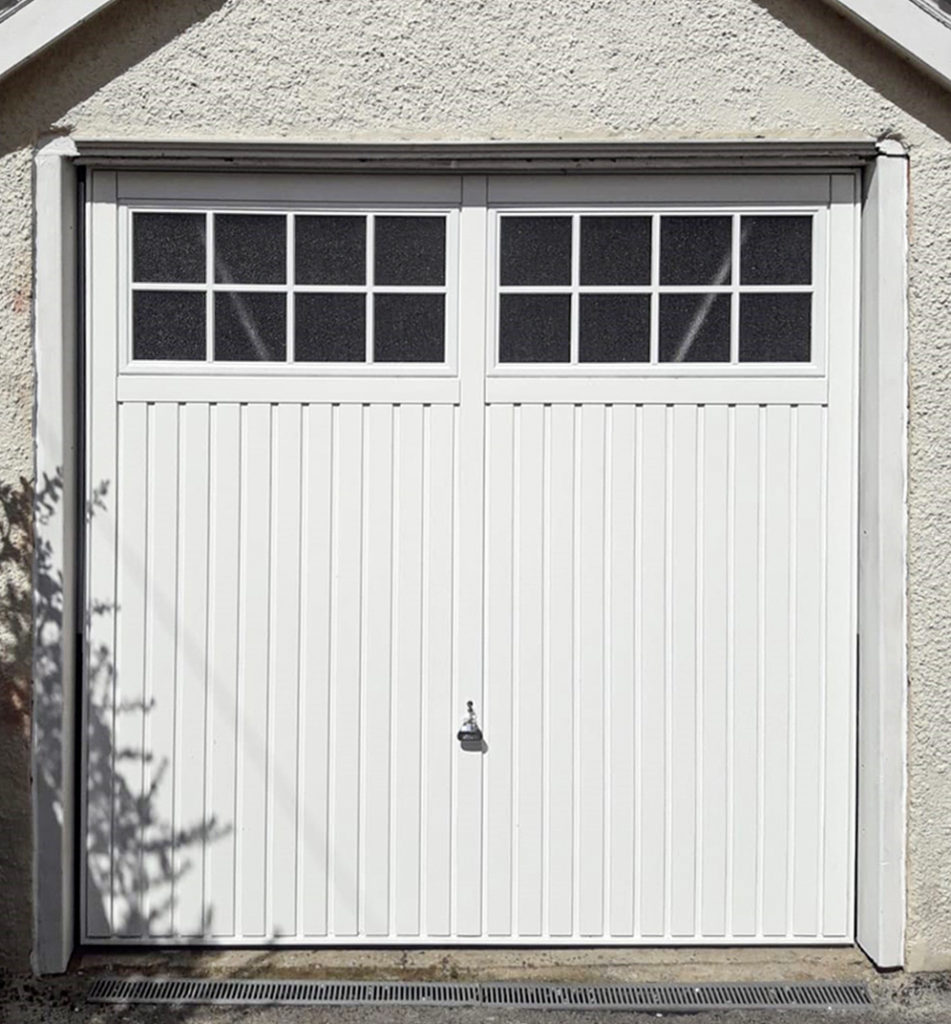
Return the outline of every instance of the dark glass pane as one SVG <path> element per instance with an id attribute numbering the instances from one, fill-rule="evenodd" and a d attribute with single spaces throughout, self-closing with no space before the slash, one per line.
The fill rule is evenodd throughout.
<path id="1" fill-rule="evenodd" d="M 359 216 L 297 216 L 295 220 L 295 258 L 296 282 L 302 284 L 337 284 L 360 285 L 366 281 L 366 218 Z"/>
<path id="2" fill-rule="evenodd" d="M 782 294 L 757 293 L 740 295 L 739 358 L 742 362 L 809 362 L 811 358 L 811 295 L 802 293 Z"/>
<path id="3" fill-rule="evenodd" d="M 661 218 L 660 259 L 660 283 L 666 285 L 695 285 L 708 284 L 727 285 L 731 283 L 731 256 L 732 218 L 728 216 L 666 216 Z"/>
<path id="4" fill-rule="evenodd" d="M 161 213 L 134 213 L 133 218 L 133 279 L 137 282 L 190 283 L 203 283 L 206 277 L 205 226 L 205 214 Z"/>
<path id="5" fill-rule="evenodd" d="M 325 362 L 348 361 L 364 362 L 366 358 L 365 324 L 366 318 L 364 294 L 305 293 L 296 295 L 295 320 L 295 362 L 318 361 Z"/>
<path id="6" fill-rule="evenodd" d="M 376 216 L 375 221 L 374 252 L 374 279 L 376 285 L 445 285 L 446 235 L 446 220 L 440 216 Z"/>
<path id="7" fill-rule="evenodd" d="M 500 257 L 500 285 L 567 285 L 571 283 L 571 217 L 534 217 L 506 216 L 501 218 Z"/>
<path id="8" fill-rule="evenodd" d="M 277 215 L 241 214 L 215 214 L 215 280 L 219 283 L 239 283 L 272 284 L 284 283 L 286 276 L 286 217 Z"/>
<path id="9" fill-rule="evenodd" d="M 650 285 L 651 271 L 651 219 L 647 217 L 603 217 L 587 216 L 581 218 L 580 256 L 580 284 L 585 285 Z"/>
<path id="10" fill-rule="evenodd" d="M 730 296 L 723 294 L 661 294 L 660 299 L 659 344 L 659 357 L 661 362 L 728 362 L 730 358 Z"/>
<path id="11" fill-rule="evenodd" d="M 579 362 L 648 362 L 650 358 L 650 295 L 593 295 L 580 295 Z"/>
<path id="12" fill-rule="evenodd" d="M 206 355 L 205 292 L 137 291 L 133 293 L 133 359 L 204 360 Z"/>
<path id="13" fill-rule="evenodd" d="M 443 362 L 445 358 L 445 296 L 438 294 L 375 294 L 374 299 L 374 361 L 379 362 Z"/>
<path id="14" fill-rule="evenodd" d="M 219 361 L 284 361 L 286 351 L 286 300 L 284 294 L 236 292 L 220 292 L 215 295 L 215 320 L 214 347 L 215 359 Z"/>
<path id="15" fill-rule="evenodd" d="M 570 338 L 571 306 L 570 296 L 563 295 L 500 294 L 499 361 L 504 363 L 521 362 L 570 362 Z"/>
<path id="16" fill-rule="evenodd" d="M 743 216 L 741 220 L 740 243 L 741 284 L 810 284 L 812 280 L 812 218 L 808 216 L 768 216 Z"/>

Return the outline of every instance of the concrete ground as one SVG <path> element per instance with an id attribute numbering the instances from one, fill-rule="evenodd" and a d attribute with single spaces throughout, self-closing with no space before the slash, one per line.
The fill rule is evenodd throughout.
<path id="1" fill-rule="evenodd" d="M 951 1024 L 951 976 L 876 972 L 858 949 L 732 949 L 440 950 L 227 951 L 84 954 L 75 959 L 67 976 L 46 979 L 0 978 L 0 1024 L 110 1024 L 124 1022 L 211 1024 L 234 1021 L 249 1024 L 477 1024 L 582 1024 L 604 1020 L 614 1024 L 641 1024 L 660 1015 L 612 1011 L 510 1010 L 459 1008 L 241 1008 L 137 1006 L 97 1006 L 86 1003 L 85 993 L 91 978 L 103 975 L 126 975 L 384 980 L 513 980 L 575 983 L 626 982 L 796 981 L 807 980 L 865 981 L 873 994 L 874 1006 L 855 1011 L 728 1011 L 689 1016 L 666 1015 L 666 1021 L 718 1024 L 760 1024 L 767 1021 L 798 1024 L 826 1021 L 843 1024 Z"/>

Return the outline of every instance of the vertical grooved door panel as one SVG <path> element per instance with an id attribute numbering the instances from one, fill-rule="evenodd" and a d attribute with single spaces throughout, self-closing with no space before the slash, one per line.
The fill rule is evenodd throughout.
<path id="1" fill-rule="evenodd" d="M 131 297 L 146 290 L 125 265 L 138 204 L 172 209 L 170 179 L 92 171 L 90 322 L 86 359 L 85 673 L 82 730 L 82 941 L 118 945 L 641 945 L 849 943 L 853 934 L 855 798 L 855 331 L 850 299 L 829 293 L 825 260 L 850 261 L 853 205 L 795 200 L 814 219 L 816 282 L 781 288 L 810 293 L 814 313 L 809 364 L 657 363 L 669 288 L 660 282 L 662 224 L 684 183 L 660 176 L 604 178 L 611 204 L 557 178 L 294 176 L 289 194 L 309 197 L 298 211 L 270 178 L 196 177 L 188 184 L 196 210 L 214 180 L 230 210 L 270 203 L 288 244 L 280 266 L 294 279 L 296 217 L 320 215 L 324 200 L 366 225 L 367 311 L 374 310 L 375 217 L 444 217 L 445 284 L 421 286 L 434 306 L 445 299 L 445 363 L 241 363 L 134 359 Z M 499 238 L 580 195 L 609 213 L 652 217 L 651 285 L 580 284 L 586 212 L 564 206 L 573 263 L 555 303 L 567 313 L 564 363 L 497 363 L 499 299 L 536 286 L 500 284 Z M 586 292 L 596 290 L 648 292 L 654 363 L 584 364 Z M 204 299 L 208 351 L 213 351 L 215 203 L 206 208 L 205 280 L 180 286 Z M 278 297 L 292 339 L 296 307 L 292 286 L 254 284 Z M 463 745 L 457 734 L 470 700 L 483 737 Z M 726 225 L 763 210 L 734 200 L 721 205 Z M 723 309 L 738 314 L 745 285 L 736 274 Z M 790 195 L 812 194 L 822 175 L 802 176 Z M 735 189 L 727 176 L 704 180 L 712 194 Z M 645 188 L 663 201 L 625 204 Z M 691 338 L 710 310 L 699 302 Z M 745 346 L 734 318 L 734 357 Z"/>
<path id="2" fill-rule="evenodd" d="M 830 725 L 822 710 L 828 696 L 827 553 L 832 542 L 826 502 L 826 410 L 823 406 L 555 404 L 489 404 L 486 459 L 487 776 L 485 868 L 489 935 L 529 942 L 547 920 L 544 937 L 640 942 L 819 941 L 824 935 L 819 915 L 830 846 L 821 809 L 832 784 L 826 776 Z M 835 523 L 840 544 L 847 544 L 847 522 Z M 837 742 L 849 742 L 843 720 Z"/>

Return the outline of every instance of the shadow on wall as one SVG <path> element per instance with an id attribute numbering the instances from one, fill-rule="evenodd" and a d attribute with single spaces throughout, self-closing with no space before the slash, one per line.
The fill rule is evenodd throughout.
<path id="1" fill-rule="evenodd" d="M 70 111 L 160 48 L 224 6 L 225 0 L 123 0 L 109 5 L 51 46 L 41 55 L 15 71 L 0 84 L 0 156 L 33 144 L 38 132 L 48 131 Z"/>
<path id="2" fill-rule="evenodd" d="M 947 101 L 947 91 L 912 63 L 830 6 L 826 0 L 752 0 L 758 5 L 824 55 L 863 81 L 889 101 L 912 115 L 944 138 L 951 141 L 951 105 Z M 883 134 L 900 134 L 897 125 L 882 124 L 874 127 Z"/>
<path id="3" fill-rule="evenodd" d="M 85 779 L 77 778 L 77 790 L 86 801 L 87 829 L 78 885 L 86 885 L 88 932 L 93 935 L 148 936 L 156 919 L 168 919 L 177 881 L 199 864 L 203 847 L 231 832 L 212 819 L 178 829 L 157 815 L 154 797 L 170 766 L 164 761 L 157 763 L 142 743 L 116 748 L 117 720 L 124 714 L 143 724 L 137 730 L 144 738 L 155 701 L 115 704 L 116 685 L 113 650 L 104 643 L 87 650 L 86 714 L 87 768 Z M 61 473 L 45 478 L 36 492 L 23 477 L 16 486 L 0 482 L 0 578 L 3 582 L 0 658 L 3 671 L 1 697 L 4 720 L 28 733 L 30 717 L 30 680 L 24 667 L 33 662 L 32 712 L 36 763 L 37 812 L 41 822 L 55 827 L 64 819 L 59 794 L 62 779 L 61 728 L 73 727 L 62 715 L 60 636 L 63 628 L 63 579 L 54 566 L 49 542 L 38 537 L 33 552 L 36 601 L 33 607 L 29 572 L 34 506 L 38 522 L 47 521 L 62 500 L 63 484 Z M 110 632 L 117 606 L 92 600 L 85 609 L 87 637 L 96 618 Z M 87 524 L 110 497 L 108 481 L 96 487 L 86 507 Z M 6 844 L 30 845 L 29 836 L 5 835 L 0 841 L 0 864 L 4 863 Z M 211 928 L 210 911 L 203 912 L 204 930 Z M 41 851 L 40 878 L 52 877 L 43 867 Z"/>

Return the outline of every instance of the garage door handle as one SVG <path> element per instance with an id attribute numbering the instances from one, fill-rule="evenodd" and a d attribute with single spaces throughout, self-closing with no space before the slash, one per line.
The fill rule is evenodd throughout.
<path id="1" fill-rule="evenodd" d="M 467 714 L 457 734 L 458 739 L 462 745 L 463 749 L 481 749 L 483 735 L 477 721 L 472 701 L 467 701 Z"/>

